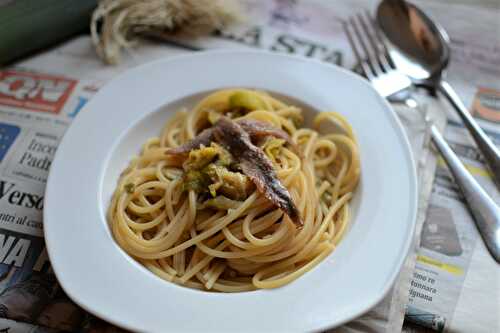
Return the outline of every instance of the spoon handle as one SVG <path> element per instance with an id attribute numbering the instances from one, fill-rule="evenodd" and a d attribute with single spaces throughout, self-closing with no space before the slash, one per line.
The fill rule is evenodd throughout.
<path id="1" fill-rule="evenodd" d="M 476 181 L 464 166 L 445 140 L 442 135 L 436 127 L 432 124 L 431 131 L 431 136 L 434 143 L 448 166 L 454 177 L 455 181 L 461 190 L 478 229 L 488 249 L 495 260 L 500 264 L 500 208 Z"/>
<path id="2" fill-rule="evenodd" d="M 466 127 L 469 131 L 485 159 L 486 163 L 492 172 L 494 180 L 498 189 L 500 189 L 500 151 L 480 127 L 471 115 L 453 88 L 445 81 L 441 81 L 438 89 L 442 92 L 457 111 Z"/>

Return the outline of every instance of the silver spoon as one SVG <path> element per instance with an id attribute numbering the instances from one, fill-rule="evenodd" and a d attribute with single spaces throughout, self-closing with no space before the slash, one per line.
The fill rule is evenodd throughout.
<path id="1" fill-rule="evenodd" d="M 500 151 L 479 126 L 449 83 L 444 80 L 444 72 L 449 62 L 450 56 L 449 39 L 444 30 L 424 13 L 414 5 L 402 0 L 384 0 L 379 6 L 377 12 L 377 20 L 381 29 L 392 44 L 397 48 L 397 52 L 390 53 L 398 69 L 406 74 L 417 84 L 433 88 L 442 93 L 454 107 L 482 153 L 488 166 L 492 172 L 497 188 L 500 189 Z"/>
<path id="2" fill-rule="evenodd" d="M 482 188 L 472 176 L 465 168 L 459 159 L 454 153 L 435 126 L 431 125 L 431 136 L 436 147 L 443 157 L 453 175 L 456 182 L 462 192 L 479 231 L 489 251 L 495 260 L 500 264 L 500 208 Z M 401 13 L 388 11 L 384 6 L 390 5 L 389 9 L 399 6 L 405 10 L 408 5 L 402 0 L 384 0 L 381 4 L 378 11 L 378 17 L 379 21 L 388 20 L 384 15 L 391 15 L 395 16 L 391 30 L 396 24 L 403 37 L 408 31 L 404 30 L 403 23 L 397 21 Z M 425 78 L 426 72 L 417 65 L 407 60 L 407 64 L 400 61 L 408 58 L 402 57 L 394 62 L 399 71 L 402 66 L 406 71 L 400 70 L 408 75 L 413 70 L 416 76 L 420 71 Z M 448 51 L 442 52 L 431 52 L 425 55 L 425 57 L 436 59 Z M 439 62 L 434 60 L 427 63 L 435 64 Z M 392 60 L 396 60 L 394 54 L 391 53 Z M 444 56 L 448 59 L 448 54 Z M 404 44 L 408 41 L 403 40 Z M 406 36 L 407 39 L 412 36 Z"/>

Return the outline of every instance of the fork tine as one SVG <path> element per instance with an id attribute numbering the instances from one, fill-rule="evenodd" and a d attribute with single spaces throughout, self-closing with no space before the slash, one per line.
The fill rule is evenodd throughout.
<path id="1" fill-rule="evenodd" d="M 348 21 L 343 21 L 342 25 L 345 33 L 348 39 L 348 41 L 352 49 L 357 61 L 359 64 L 363 73 L 362 74 L 367 78 L 372 80 L 373 76 L 369 67 L 360 54 L 359 50 L 355 43 L 353 35 L 350 31 L 349 26 L 350 25 Z"/>
<path id="2" fill-rule="evenodd" d="M 382 46 L 382 49 L 381 56 L 389 66 L 389 69 L 393 69 L 396 67 L 395 66 L 390 55 L 388 48 L 385 41 L 380 32 L 380 28 L 379 27 L 373 18 L 368 11 L 366 9 L 365 14 L 369 22 L 370 22 L 376 37 L 378 44 Z"/>
<path id="3" fill-rule="evenodd" d="M 360 28 L 356 22 L 355 17 L 351 17 L 350 19 L 355 33 L 359 40 L 361 47 L 366 55 L 366 60 L 371 68 L 374 75 L 377 76 L 381 74 L 383 73 L 377 65 L 376 57 L 373 57 L 371 52 L 369 50 L 365 38 L 361 32 Z M 359 22 L 359 18 L 358 16 L 358 20 Z"/>
<path id="4" fill-rule="evenodd" d="M 385 72 L 389 71 L 391 68 L 387 60 L 383 51 L 381 51 L 379 46 L 373 36 L 373 31 L 370 31 L 369 26 L 371 26 L 372 30 L 375 29 L 373 22 L 368 11 L 365 11 L 366 20 L 364 19 L 362 14 L 358 14 L 357 16 L 362 28 L 364 31 L 376 59 L 376 63 L 375 66 L 379 66 Z M 367 19 L 368 23 L 365 23 Z"/>

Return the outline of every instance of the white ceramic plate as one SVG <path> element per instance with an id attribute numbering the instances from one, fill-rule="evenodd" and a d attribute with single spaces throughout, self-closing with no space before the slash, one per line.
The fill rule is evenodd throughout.
<path id="1" fill-rule="evenodd" d="M 44 214 L 44 228 L 48 251 L 53 268 L 62 287 L 75 302 L 92 313 L 119 326 L 133 330 L 160 332 L 173 331 L 311 331 L 338 325 L 362 314 L 382 299 L 394 281 L 409 247 L 414 227 L 417 203 L 416 176 L 408 142 L 401 126 L 387 102 L 366 82 L 354 74 L 333 66 L 303 59 L 260 52 L 220 51 L 185 56 L 154 62 L 129 71 L 110 82 L 88 103 L 66 133 L 53 162 L 47 186 Z M 202 292 L 178 286 L 158 278 L 136 262 L 117 246 L 109 230 L 105 216 L 108 204 L 120 173 L 147 138 L 158 135 L 165 121 L 182 106 L 190 107 L 207 92 L 227 87 L 254 87 L 298 100 L 318 110 L 335 110 L 344 115 L 352 125 L 359 141 L 362 169 L 362 179 L 355 195 L 351 228 L 338 248 L 317 267 L 289 285 L 278 289 L 231 294 Z"/>

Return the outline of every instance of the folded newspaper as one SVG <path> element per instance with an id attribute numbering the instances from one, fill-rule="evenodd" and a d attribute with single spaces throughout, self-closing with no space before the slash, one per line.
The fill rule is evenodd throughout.
<path id="1" fill-rule="evenodd" d="M 124 70 L 152 60 L 204 49 L 221 48 L 258 48 L 310 58 L 350 68 L 355 65 L 352 53 L 342 31 L 341 20 L 365 8 L 372 10 L 373 2 L 360 0 L 339 2 L 278 0 L 270 1 L 244 0 L 249 19 L 245 23 L 209 37 L 195 40 L 175 40 L 168 44 L 146 43 L 124 55 L 122 63 L 117 67 L 104 66 L 97 57 L 88 36 L 76 38 L 59 47 L 0 71 L 0 332 L 117 332 L 122 331 L 85 312 L 71 301 L 60 287 L 51 269 L 44 243 L 42 218 L 44 190 L 50 165 L 59 142 L 74 118 L 88 101 L 105 83 Z M 422 325 L 440 331 L 468 325 L 478 331 L 490 332 L 499 330 L 495 315 L 482 315 L 488 323 L 464 324 L 462 317 L 455 318 L 460 309 L 460 294 L 467 286 L 467 273 L 475 264 L 474 260 L 485 261 L 482 245 L 469 215 L 442 161 L 438 160 L 429 143 L 429 123 L 433 122 L 443 129 L 448 105 L 421 91 L 415 91 L 416 107 L 393 104 L 410 140 L 417 165 L 420 192 L 417 230 L 413 246 L 393 288 L 383 301 L 366 314 L 332 332 L 371 332 L 418 331 Z M 492 136 L 499 142 L 500 88 L 494 78 L 499 76 L 500 48 L 476 38 L 483 30 L 472 25 L 461 32 L 462 18 L 449 15 L 446 6 L 429 0 L 419 2 L 435 15 L 448 18 L 443 22 L 453 38 L 453 53 L 458 54 L 451 68 L 467 68 L 461 76 L 451 76 L 451 82 L 460 88 L 460 92 Z M 471 171 L 493 196 L 498 197 L 477 151 L 456 119 L 450 118 L 446 136 Z M 457 15 L 479 15 L 494 20 L 496 16 L 483 9 L 462 5 Z M 481 279 L 494 286 L 496 274 Z M 494 298 L 487 309 L 495 311 Z"/>

